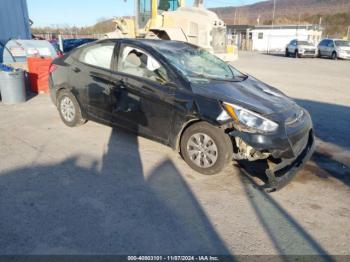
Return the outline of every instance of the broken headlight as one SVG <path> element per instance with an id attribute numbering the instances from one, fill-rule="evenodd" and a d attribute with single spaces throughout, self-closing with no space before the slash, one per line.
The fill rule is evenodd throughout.
<path id="1" fill-rule="evenodd" d="M 237 105 L 232 104 L 223 102 L 222 105 L 224 109 L 218 118 L 218 121 L 224 121 L 232 118 L 237 126 L 238 126 L 240 130 L 251 133 L 256 132 L 273 132 L 278 129 L 279 125 L 273 121 L 266 118 L 254 112 Z"/>

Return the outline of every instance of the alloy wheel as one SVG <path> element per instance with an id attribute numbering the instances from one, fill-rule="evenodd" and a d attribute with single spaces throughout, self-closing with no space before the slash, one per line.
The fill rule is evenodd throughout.
<path id="1" fill-rule="evenodd" d="M 187 143 L 187 152 L 189 156 L 191 161 L 196 165 L 201 168 L 209 168 L 215 165 L 218 159 L 218 150 L 217 146 L 212 138 L 206 134 L 200 133 L 196 133 L 190 137 Z"/>
<path id="2" fill-rule="evenodd" d="M 74 119 L 76 114 L 75 107 L 73 102 L 69 97 L 65 96 L 61 101 L 60 106 L 61 113 L 64 119 L 68 122 L 72 122 Z"/>

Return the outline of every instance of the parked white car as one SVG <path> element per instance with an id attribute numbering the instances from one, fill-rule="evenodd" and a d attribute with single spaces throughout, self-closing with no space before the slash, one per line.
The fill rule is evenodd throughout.
<path id="1" fill-rule="evenodd" d="M 321 57 L 327 57 L 331 58 L 335 60 L 339 58 L 344 59 L 350 59 L 350 41 L 345 40 L 329 39 L 324 39 L 319 43 L 318 48 L 318 56 Z"/>
<path id="2" fill-rule="evenodd" d="M 304 57 L 316 57 L 317 53 L 317 49 L 314 44 L 311 43 L 307 41 L 303 41 L 295 39 L 296 40 L 293 40 L 287 45 L 285 54 L 287 57 L 292 56 L 297 58 Z"/>

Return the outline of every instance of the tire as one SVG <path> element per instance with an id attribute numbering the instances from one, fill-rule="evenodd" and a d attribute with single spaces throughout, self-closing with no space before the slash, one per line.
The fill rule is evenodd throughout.
<path id="1" fill-rule="evenodd" d="M 181 154 L 185 161 L 191 168 L 200 173 L 206 175 L 214 175 L 222 171 L 231 160 L 232 162 L 233 150 L 233 146 L 231 140 L 228 135 L 224 133 L 224 131 L 205 122 L 199 122 L 187 128 L 182 136 L 180 148 L 181 148 Z"/>
<path id="2" fill-rule="evenodd" d="M 290 56 L 289 53 L 288 49 L 286 49 L 285 54 L 286 57 L 289 57 Z"/>
<path id="3" fill-rule="evenodd" d="M 322 57 L 321 52 L 319 49 L 318 52 L 317 57 L 320 58 Z"/>
<path id="4" fill-rule="evenodd" d="M 337 53 L 335 52 L 333 52 L 331 56 L 332 61 L 333 60 L 337 60 L 338 58 Z"/>
<path id="5" fill-rule="evenodd" d="M 86 123 L 88 121 L 82 117 L 81 110 L 80 106 L 75 97 L 72 93 L 67 90 L 64 90 L 59 93 L 57 101 L 57 107 L 61 118 L 65 125 L 69 126 L 70 127 L 75 127 L 80 126 Z"/>

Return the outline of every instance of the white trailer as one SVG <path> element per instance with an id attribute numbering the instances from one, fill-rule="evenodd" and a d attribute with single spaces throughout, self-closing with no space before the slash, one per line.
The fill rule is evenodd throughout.
<path id="1" fill-rule="evenodd" d="M 322 28 L 317 25 L 282 25 L 274 26 L 270 25 L 268 26 L 256 26 L 251 30 L 252 36 L 252 47 L 253 51 L 264 52 L 284 52 L 287 44 L 293 39 L 304 40 L 314 43 L 316 46 L 322 38 Z"/>

